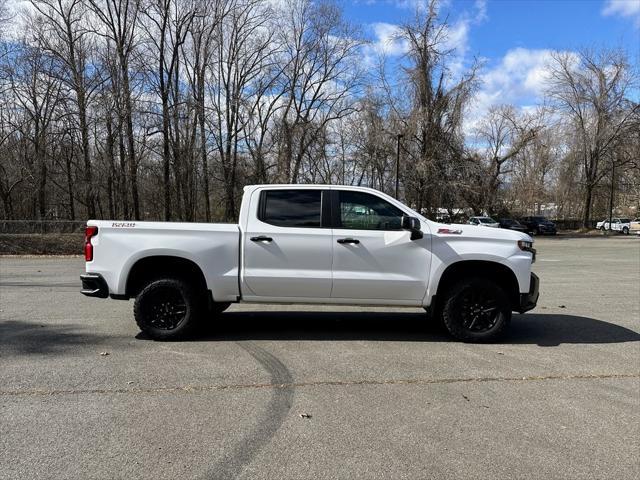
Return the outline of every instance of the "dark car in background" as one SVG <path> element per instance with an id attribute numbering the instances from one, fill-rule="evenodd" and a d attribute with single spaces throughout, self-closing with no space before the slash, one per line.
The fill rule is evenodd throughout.
<path id="1" fill-rule="evenodd" d="M 522 232 L 529 233 L 529 229 L 518 221 L 514 219 L 506 218 L 500 218 L 498 222 L 499 222 L 500 228 L 508 229 Z"/>
<path id="2" fill-rule="evenodd" d="M 555 223 L 552 222 L 545 217 L 541 216 L 526 216 L 528 217 L 523 217 L 520 221 L 527 229 L 530 232 L 535 235 L 555 235 L 557 232 Z"/>

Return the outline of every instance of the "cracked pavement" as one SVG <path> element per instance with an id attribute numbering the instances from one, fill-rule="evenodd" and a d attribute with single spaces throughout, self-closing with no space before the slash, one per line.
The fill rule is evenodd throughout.
<path id="1" fill-rule="evenodd" d="M 482 346 L 453 342 L 416 309 L 255 305 L 235 305 L 194 340 L 159 344 L 139 335 L 132 317 L 132 302 L 89 299 L 78 294 L 82 258 L 0 257 L 0 478 L 332 478 L 639 478 L 640 465 L 640 238 L 537 238 L 538 260 L 533 269 L 541 277 L 541 296 L 537 310 L 514 317 L 509 334 L 501 343 Z"/>

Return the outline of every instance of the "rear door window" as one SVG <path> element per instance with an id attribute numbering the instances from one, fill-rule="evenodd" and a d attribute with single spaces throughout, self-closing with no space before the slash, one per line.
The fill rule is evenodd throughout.
<path id="1" fill-rule="evenodd" d="M 322 190 L 301 189 L 299 190 L 267 190 L 262 193 L 259 211 L 259 219 L 264 222 L 272 225 L 284 227 L 311 228 L 321 228 L 321 220 Z"/>

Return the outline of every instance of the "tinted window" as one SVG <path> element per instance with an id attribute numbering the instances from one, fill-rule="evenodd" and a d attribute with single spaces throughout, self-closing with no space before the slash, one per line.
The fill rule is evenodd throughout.
<path id="1" fill-rule="evenodd" d="M 262 214 L 260 219 L 265 222 L 273 225 L 287 227 L 321 227 L 321 190 L 273 190 L 264 192 L 262 200 Z"/>
<path id="2" fill-rule="evenodd" d="M 388 202 L 376 196 L 361 192 L 339 191 L 339 207 L 341 227 L 344 228 L 364 230 L 400 230 L 402 225 L 402 211 Z"/>

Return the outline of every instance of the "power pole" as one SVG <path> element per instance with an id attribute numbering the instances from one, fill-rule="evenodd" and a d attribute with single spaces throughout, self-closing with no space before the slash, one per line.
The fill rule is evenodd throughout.
<path id="1" fill-rule="evenodd" d="M 396 158 L 395 181 L 395 198 L 398 199 L 399 195 L 399 180 L 400 158 L 400 143 L 403 136 L 402 134 L 397 134 L 397 145 Z"/>

